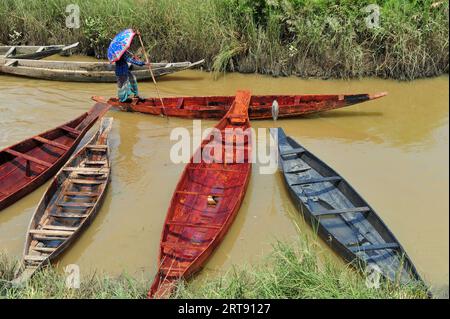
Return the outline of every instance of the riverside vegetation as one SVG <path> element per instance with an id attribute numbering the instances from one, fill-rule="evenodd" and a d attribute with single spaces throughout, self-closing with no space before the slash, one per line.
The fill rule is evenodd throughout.
<path id="1" fill-rule="evenodd" d="M 134 27 L 141 31 L 152 61 L 174 61 L 206 59 L 206 68 L 218 72 L 226 71 L 255 72 L 277 76 L 284 75 L 297 75 L 302 77 L 347 78 L 370 76 L 408 80 L 448 73 L 449 64 L 448 53 L 448 1 L 432 0 L 248 0 L 101 0 L 93 2 L 86 0 L 1 0 L 0 5 L 0 42 L 11 44 L 41 44 L 81 42 L 81 53 L 104 58 L 110 39 L 120 30 L 127 27 Z M 67 4 L 77 4 L 80 9 L 80 29 L 70 29 L 66 27 L 66 8 Z M 377 4 L 380 12 L 366 10 L 368 4 Z"/>
<path id="2" fill-rule="evenodd" d="M 419 283 L 400 286 L 385 282 L 377 289 L 368 287 L 364 276 L 326 256 L 319 256 L 320 247 L 316 241 L 305 236 L 296 243 L 287 243 L 279 241 L 274 244 L 273 252 L 261 262 L 255 265 L 234 268 L 223 274 L 186 284 L 182 281 L 172 298 L 331 298 L 427 298 L 426 288 Z M 145 298 L 150 285 L 150 281 L 137 279 L 125 274 L 114 278 L 99 274 L 82 274 L 80 289 L 70 289 L 66 287 L 64 274 L 51 267 L 37 273 L 23 288 L 12 288 L 7 282 L 13 278 L 17 263 L 9 259 L 4 255 L 0 255 L 0 298 Z"/>

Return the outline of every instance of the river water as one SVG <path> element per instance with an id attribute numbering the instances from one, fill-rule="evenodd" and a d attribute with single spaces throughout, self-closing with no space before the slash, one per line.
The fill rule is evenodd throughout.
<path id="1" fill-rule="evenodd" d="M 211 74 L 199 71 L 185 71 L 159 80 L 161 95 L 233 95 L 237 89 L 248 88 L 255 94 L 360 93 L 388 92 L 388 96 L 378 100 L 303 118 L 275 121 L 252 121 L 254 128 L 284 127 L 285 131 L 343 175 L 377 212 L 403 245 L 426 282 L 436 289 L 448 289 L 449 226 L 449 130 L 448 77 L 403 82 L 375 79 L 344 81 L 305 80 L 297 78 L 275 78 L 257 75 L 228 74 L 214 80 Z M 96 271 L 116 275 L 124 271 L 139 278 L 151 279 L 156 270 L 160 234 L 170 199 L 184 165 L 171 163 L 168 153 L 174 142 L 168 138 L 172 128 L 180 127 L 192 128 L 192 120 L 164 118 L 112 110 L 107 114 L 115 119 L 111 137 L 113 174 L 105 203 L 93 224 L 59 261 L 60 266 L 74 263 L 80 265 L 82 274 Z M 203 276 L 227 270 L 233 265 L 246 265 L 260 261 L 272 250 L 271 245 L 278 239 L 296 242 L 299 232 L 311 235 L 311 229 L 299 217 L 288 195 L 280 173 L 261 175 L 255 163 L 251 181 L 242 207 L 229 233 L 207 264 Z M 116 92 L 114 84 L 83 84 L 34 80 L 1 75 L 0 80 L 0 149 L 61 124 L 87 110 L 94 103 L 89 99 L 93 95 L 113 96 Z M 25 233 L 31 216 L 48 183 L 0 213 L 0 251 L 6 251 L 10 256 L 20 257 L 25 239 Z M 155 96 L 152 82 L 139 83 L 142 95 Z M 332 254 L 319 240 L 321 253 Z M 215 121 L 203 121 L 203 126 L 213 126 Z"/>

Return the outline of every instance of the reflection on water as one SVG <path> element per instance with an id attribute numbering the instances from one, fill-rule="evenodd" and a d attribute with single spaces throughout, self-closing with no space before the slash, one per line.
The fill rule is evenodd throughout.
<path id="1" fill-rule="evenodd" d="M 162 95 L 232 95 L 237 89 L 248 88 L 255 94 L 336 93 L 358 93 L 388 91 L 390 95 L 379 100 L 300 119 L 274 121 L 255 121 L 251 124 L 256 128 L 283 126 L 285 131 L 341 173 L 377 211 L 401 242 L 427 282 L 437 286 L 448 285 L 448 198 L 448 77 L 414 81 L 410 83 L 372 79 L 357 81 L 335 81 L 303 80 L 296 78 L 274 78 L 255 75 L 229 74 L 214 81 L 210 74 L 197 71 L 186 71 L 159 80 L 159 87 Z M 77 263 L 85 273 L 94 269 L 116 274 L 124 270 L 133 275 L 149 279 L 154 275 L 161 231 L 170 198 L 184 166 L 170 163 L 169 152 L 172 143 L 169 138 L 171 128 L 182 126 L 192 130 L 192 121 L 110 111 L 108 115 L 115 119 L 112 135 L 112 180 L 105 203 L 93 224 L 60 260 L 61 265 Z M 271 250 L 271 244 L 277 239 L 295 240 L 299 231 L 310 233 L 310 228 L 300 220 L 283 184 L 281 175 L 260 175 L 257 163 L 244 202 L 233 226 L 220 247 L 207 264 L 203 275 L 225 270 L 231 266 L 258 261 Z M 115 84 L 61 83 L 0 76 L 0 148 L 5 147 L 77 116 L 91 106 L 90 95 L 110 96 L 115 94 Z M 0 249 L 14 256 L 20 256 L 29 219 L 47 185 L 0 213 Z M 152 82 L 139 83 L 143 96 L 155 96 Z M 215 121 L 206 121 L 202 126 L 213 126 Z M 322 244 L 323 254 L 331 252 Z"/>

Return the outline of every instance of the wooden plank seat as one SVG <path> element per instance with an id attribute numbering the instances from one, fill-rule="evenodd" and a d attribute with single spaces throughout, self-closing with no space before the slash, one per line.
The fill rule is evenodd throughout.
<path id="1" fill-rule="evenodd" d="M 105 167 L 99 167 L 101 168 L 95 167 L 66 167 L 62 170 L 69 172 L 105 172 L 105 173 L 109 172 L 109 168 Z"/>
<path id="2" fill-rule="evenodd" d="M 3 150 L 12 155 L 17 157 L 26 159 L 27 160 L 35 163 L 45 167 L 49 168 L 53 166 L 53 164 L 36 158 L 32 156 L 10 149 Z"/>
<path id="3" fill-rule="evenodd" d="M 179 221 L 168 221 L 166 224 L 170 226 L 179 226 L 195 228 L 215 229 L 219 229 L 223 226 L 219 225 L 209 224 L 191 223 Z"/>
<path id="4" fill-rule="evenodd" d="M 107 163 L 107 161 L 85 161 L 85 164 L 88 165 L 106 165 Z"/>
<path id="5" fill-rule="evenodd" d="M 189 170 L 194 170 L 192 171 L 199 170 L 211 171 L 226 172 L 231 172 L 242 173 L 242 171 L 238 170 L 229 169 L 221 168 L 215 168 L 197 167 L 188 167 L 190 166 L 186 167 Z"/>
<path id="6" fill-rule="evenodd" d="M 60 143 L 50 140 L 47 139 L 40 136 L 36 136 L 32 138 L 39 142 L 46 144 L 62 149 L 66 151 L 70 149 L 70 147 Z"/>
<path id="7" fill-rule="evenodd" d="M 107 150 L 108 148 L 108 146 L 106 145 L 86 145 L 86 148 L 92 150 Z"/>
<path id="8" fill-rule="evenodd" d="M 333 176 L 331 177 L 326 177 L 314 178 L 306 180 L 291 184 L 290 186 L 296 186 L 310 184 L 319 183 L 330 182 L 334 182 L 341 181 L 342 179 L 341 177 L 337 176 Z"/>
<path id="9" fill-rule="evenodd" d="M 47 259 L 49 257 L 46 255 L 25 255 L 24 258 L 24 260 L 29 261 L 43 261 Z"/>
<path id="10" fill-rule="evenodd" d="M 32 247 L 31 249 L 35 251 L 47 253 L 51 253 L 55 251 L 58 248 L 56 247 Z"/>
<path id="11" fill-rule="evenodd" d="M 282 152 L 280 152 L 280 155 L 283 157 L 291 155 L 296 155 L 301 154 L 305 152 L 305 149 L 301 148 L 294 148 L 294 149 Z"/>
<path id="12" fill-rule="evenodd" d="M 357 213 L 370 212 L 371 210 L 368 206 L 364 206 L 362 207 L 356 207 L 350 208 L 338 209 L 319 211 L 314 211 L 311 213 L 315 216 L 337 215 L 341 214 L 350 213 Z"/>
<path id="13" fill-rule="evenodd" d="M 74 184 L 91 185 L 99 185 L 104 183 L 104 181 L 95 180 L 91 180 L 75 179 L 70 179 L 70 182 Z"/>
<path id="14" fill-rule="evenodd" d="M 206 196 L 215 196 L 217 197 L 224 196 L 224 194 L 211 194 L 195 192 L 187 191 L 177 191 L 174 193 L 178 194 L 187 195 Z"/>
<path id="15" fill-rule="evenodd" d="M 78 135 L 82 132 L 78 130 L 68 126 L 64 125 L 59 127 L 61 128 L 59 129 L 61 129 L 68 132 L 73 134 Z"/>
<path id="16" fill-rule="evenodd" d="M 400 248 L 399 244 L 397 243 L 383 243 L 379 244 L 374 244 L 359 246 L 348 247 L 351 251 L 355 253 L 359 252 L 368 251 L 379 250 L 392 249 L 396 249 Z"/>
<path id="17" fill-rule="evenodd" d="M 73 174 L 75 174 L 81 177 L 95 177 L 99 178 L 104 177 L 102 178 L 106 177 L 107 172 L 100 172 L 90 171 L 92 172 L 84 171 L 74 171 Z"/>
<path id="18" fill-rule="evenodd" d="M 311 167 L 307 166 L 300 168 L 287 171 L 284 172 L 287 174 L 296 174 L 300 173 L 305 172 L 312 169 Z"/>
<path id="19" fill-rule="evenodd" d="M 67 212 L 58 214 L 54 213 L 50 213 L 49 215 L 56 218 L 85 218 L 89 216 L 89 214 L 70 213 L 65 213 Z"/>
<path id="20" fill-rule="evenodd" d="M 203 247 L 197 246 L 192 245 L 194 244 L 179 242 L 161 242 L 161 246 L 163 247 L 172 248 L 193 249 L 198 249 L 202 250 L 206 248 L 204 245 Z"/>
<path id="21" fill-rule="evenodd" d="M 78 229 L 78 227 L 72 227 L 56 225 L 43 225 L 42 227 L 43 229 L 58 230 L 74 231 Z"/>
<path id="22" fill-rule="evenodd" d="M 93 203 L 88 203 L 66 202 L 62 202 L 64 203 L 59 203 L 55 204 L 59 207 L 66 208 L 71 208 L 84 209 L 93 207 L 96 205 Z"/>
<path id="23" fill-rule="evenodd" d="M 94 192 L 83 192 L 71 191 L 67 191 L 62 193 L 63 196 L 72 196 L 89 197 L 96 197 L 100 195 L 100 193 Z"/>
<path id="24" fill-rule="evenodd" d="M 45 235 L 56 236 L 62 236 L 66 237 L 70 236 L 73 232 L 73 231 L 51 230 L 47 229 L 32 229 L 28 231 L 31 234 Z"/>
<path id="25" fill-rule="evenodd" d="M 47 236 L 39 235 L 35 234 L 37 235 L 33 235 L 33 239 L 39 241 L 63 241 L 67 238 L 65 237 Z"/>

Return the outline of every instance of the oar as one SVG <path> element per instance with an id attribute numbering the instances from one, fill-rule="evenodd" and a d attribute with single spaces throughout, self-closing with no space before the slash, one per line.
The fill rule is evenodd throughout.
<path id="1" fill-rule="evenodd" d="M 156 81 L 154 76 L 153 71 L 151 67 L 147 53 L 145 48 L 139 31 L 137 31 L 136 34 L 137 34 L 140 41 L 141 46 L 143 50 L 147 65 L 150 71 L 153 82 L 155 86 L 158 97 L 160 99 L 162 106 L 162 115 L 165 116 L 165 110 L 164 103 L 161 97 Z"/>

